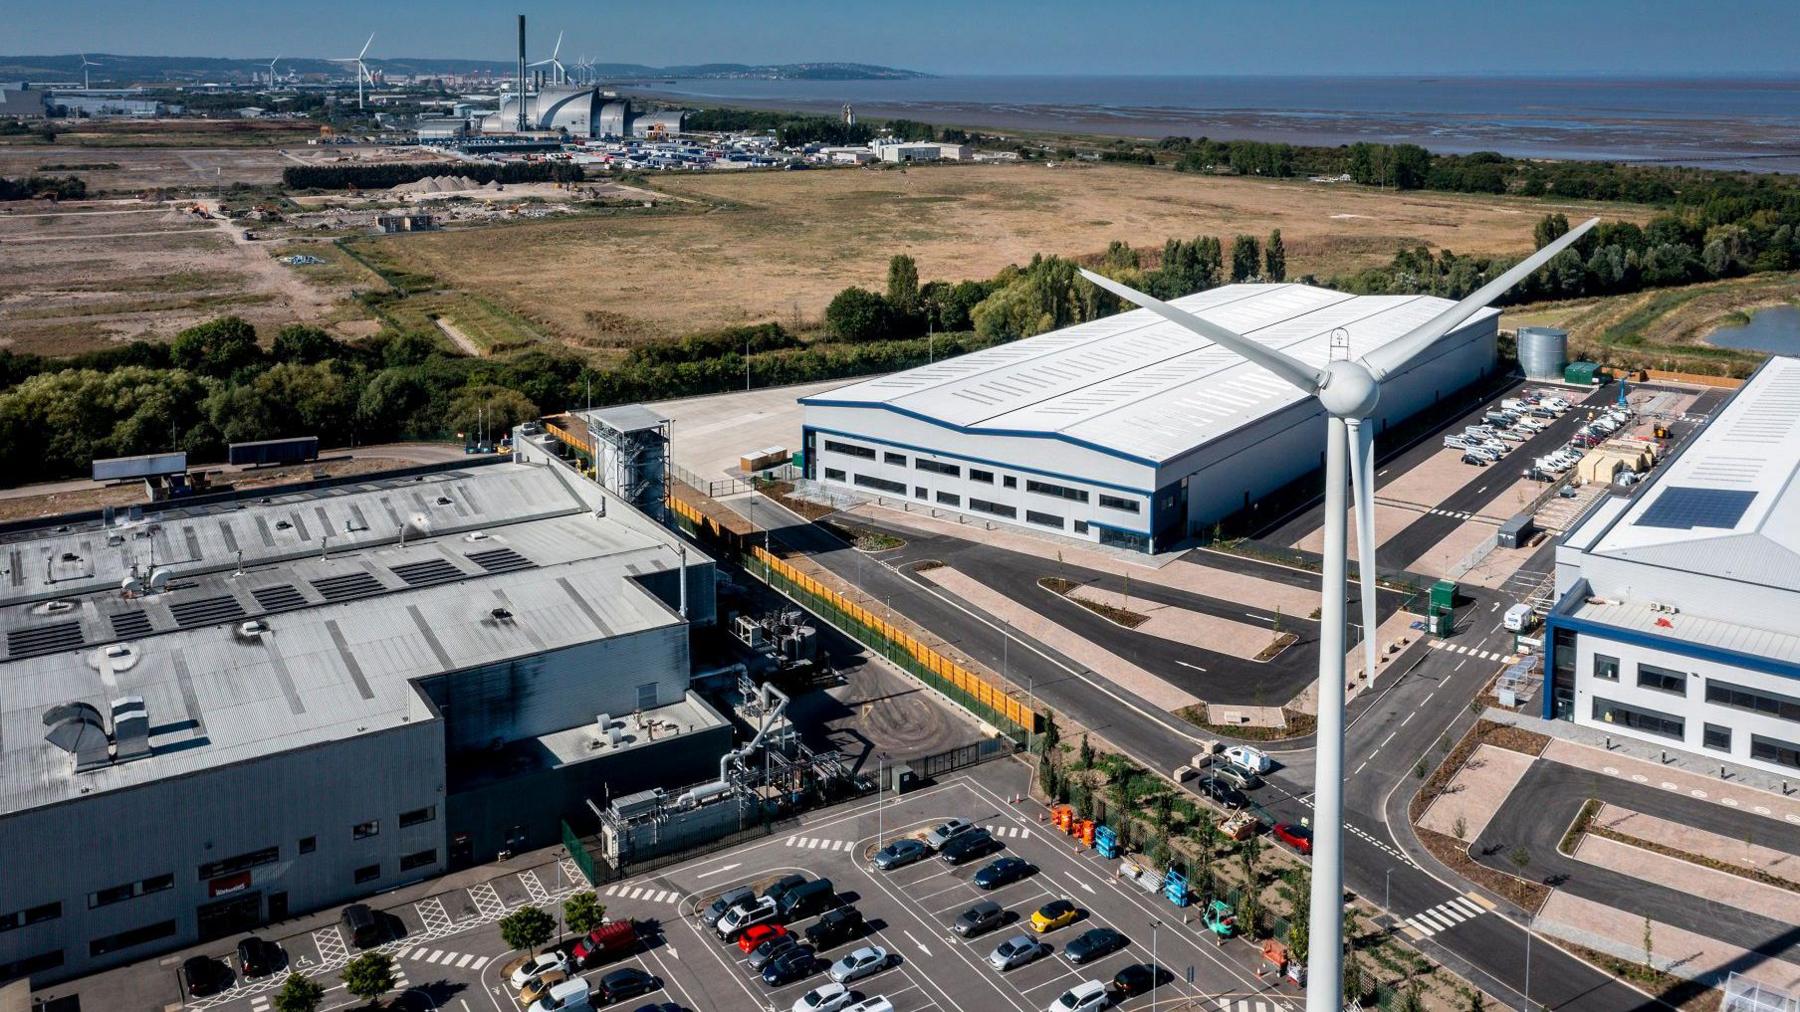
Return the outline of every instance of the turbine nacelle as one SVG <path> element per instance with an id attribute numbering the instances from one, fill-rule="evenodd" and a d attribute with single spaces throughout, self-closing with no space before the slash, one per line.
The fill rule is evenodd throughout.
<path id="1" fill-rule="evenodd" d="M 1380 398 L 1380 385 L 1369 370 L 1358 361 L 1338 360 L 1326 364 L 1324 382 L 1315 395 L 1330 415 L 1347 419 L 1365 419 L 1371 416 Z"/>

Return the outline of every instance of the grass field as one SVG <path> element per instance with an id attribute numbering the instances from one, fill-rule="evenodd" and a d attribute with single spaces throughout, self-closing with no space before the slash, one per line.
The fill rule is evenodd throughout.
<path id="1" fill-rule="evenodd" d="M 389 269 L 418 272 L 506 307 L 559 340 L 590 349 L 626 346 L 638 340 L 757 320 L 817 320 L 831 296 L 848 284 L 881 286 L 889 256 L 906 252 L 916 258 L 922 280 L 983 278 L 1041 252 L 1070 255 L 1098 253 L 1113 239 L 1156 248 L 1167 238 L 1283 231 L 1290 276 L 1333 273 L 1383 263 L 1402 245 L 1422 243 L 1468 253 L 1524 252 L 1536 217 L 1552 209 L 1585 216 L 1594 208 L 1510 198 L 1385 192 L 1352 187 L 1200 176 L 1122 166 L 1025 164 L 656 177 L 655 188 L 708 202 L 708 210 L 631 218 L 588 218 L 404 236 L 373 243 Z M 1607 216 L 1644 220 L 1646 209 L 1606 207 Z"/>

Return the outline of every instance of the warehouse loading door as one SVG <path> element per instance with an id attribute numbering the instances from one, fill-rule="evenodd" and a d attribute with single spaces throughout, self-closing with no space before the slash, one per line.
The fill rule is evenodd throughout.
<path id="1" fill-rule="evenodd" d="M 199 906 L 196 911 L 199 936 L 203 941 L 251 931 L 262 923 L 261 907 L 262 897 L 260 891 L 253 891 Z"/>

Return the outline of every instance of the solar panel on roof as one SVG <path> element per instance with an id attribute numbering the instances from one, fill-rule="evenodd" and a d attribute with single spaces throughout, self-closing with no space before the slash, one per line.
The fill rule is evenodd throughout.
<path id="1" fill-rule="evenodd" d="M 357 571 L 310 581 L 315 589 L 329 601 L 339 601 L 382 593 L 386 589 L 371 575 L 365 571 Z"/>
<path id="2" fill-rule="evenodd" d="M 1758 493 L 1752 491 L 1681 487 L 1668 487 L 1635 522 L 1634 526 L 1684 530 L 1700 527 L 1734 529 Z"/>
<path id="3" fill-rule="evenodd" d="M 265 611 L 272 612 L 289 610 L 302 607 L 307 603 L 304 597 L 292 584 L 286 583 L 254 588 L 252 592 L 258 603 Z"/>
<path id="4" fill-rule="evenodd" d="M 392 571 L 408 584 L 415 587 L 424 586 L 454 581 L 463 578 L 466 574 L 444 559 L 437 558 L 390 566 Z"/>

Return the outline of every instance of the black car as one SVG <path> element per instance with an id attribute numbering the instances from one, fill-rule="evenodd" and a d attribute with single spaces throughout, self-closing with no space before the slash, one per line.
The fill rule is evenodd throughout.
<path id="1" fill-rule="evenodd" d="M 789 951 L 798 947 L 800 943 L 792 934 L 782 934 L 765 941 L 752 950 L 747 961 L 752 971 L 759 972 L 779 957 Z"/>
<path id="2" fill-rule="evenodd" d="M 804 874 L 789 874 L 779 879 L 764 890 L 763 897 L 774 900 L 778 904 L 786 893 L 806 883 L 807 879 Z"/>
<path id="3" fill-rule="evenodd" d="M 263 977 L 279 969 L 283 962 L 283 952 L 279 947 L 256 936 L 250 936 L 238 942 L 237 955 L 241 974 L 246 978 Z"/>
<path id="4" fill-rule="evenodd" d="M 1242 807 L 1248 803 L 1248 799 L 1243 793 L 1217 779 L 1207 778 L 1197 784 L 1198 791 L 1205 797 L 1223 806 L 1230 808 Z"/>
<path id="5" fill-rule="evenodd" d="M 806 941 L 823 950 L 859 937 L 865 933 L 866 925 L 862 913 L 853 906 L 844 906 L 827 911 L 813 924 L 805 928 Z"/>
<path id="6" fill-rule="evenodd" d="M 762 978 L 765 983 L 775 986 L 785 985 L 809 976 L 817 971 L 818 963 L 813 949 L 808 946 L 800 946 L 786 952 L 767 966 L 762 972 Z"/>
<path id="7" fill-rule="evenodd" d="M 989 834 L 987 830 L 977 828 L 957 835 L 944 844 L 939 853 L 941 859 L 952 865 L 959 865 L 984 856 L 999 848 L 1001 844 Z"/>
<path id="8" fill-rule="evenodd" d="M 1085 932 L 1065 945 L 1063 953 L 1070 962 L 1078 965 L 1093 959 L 1097 959 L 1123 948 L 1129 944 L 1128 939 L 1118 931 L 1105 927 L 1096 927 Z"/>
<path id="9" fill-rule="evenodd" d="M 235 980 L 234 971 L 222 960 L 204 956 L 193 956 L 183 962 L 182 970 L 186 979 L 187 993 L 193 997 L 203 997 L 216 994 L 229 988 Z"/>
<path id="10" fill-rule="evenodd" d="M 1155 986 L 1172 982 L 1173 974 L 1165 968 L 1159 966 L 1154 968 L 1146 964 L 1132 964 L 1120 970 L 1114 977 L 1111 983 L 1111 989 L 1120 997 L 1129 997 L 1150 992 Z"/>
<path id="11" fill-rule="evenodd" d="M 977 871 L 972 879 L 974 886 L 986 890 L 996 889 L 1024 878 L 1033 870 L 1031 865 L 1023 859 L 1009 856 L 997 859 Z"/>
<path id="12" fill-rule="evenodd" d="M 661 986 L 656 977 L 641 968 L 627 967 L 610 972 L 601 977 L 593 993 L 599 1002 L 608 1004 L 622 1001 L 658 990 Z"/>

